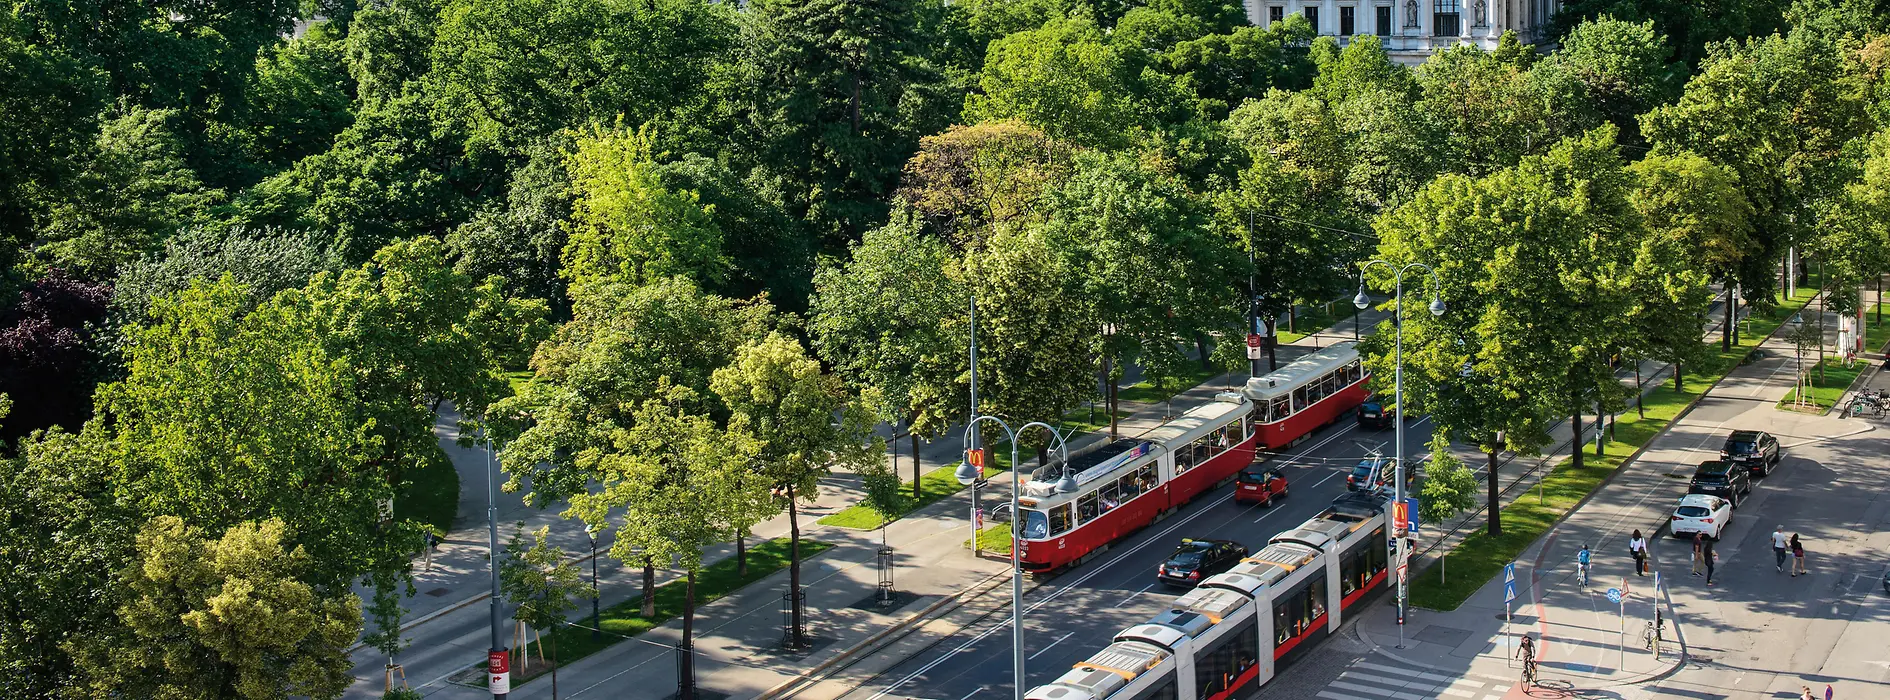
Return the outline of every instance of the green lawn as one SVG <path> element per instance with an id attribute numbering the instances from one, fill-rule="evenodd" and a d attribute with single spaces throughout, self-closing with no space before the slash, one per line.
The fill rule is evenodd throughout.
<path id="1" fill-rule="evenodd" d="M 1153 379 L 1148 379 L 1117 391 L 1119 400 L 1146 403 L 1157 403 L 1166 401 L 1178 394 L 1193 388 L 1223 373 L 1215 368 L 1202 369 L 1197 361 L 1190 360 L 1183 363 L 1179 376 L 1163 377 L 1159 389 Z"/>
<path id="2" fill-rule="evenodd" d="M 547 657 L 569 664 L 613 645 L 627 641 L 622 638 L 643 633 L 681 614 L 685 603 L 685 583 L 680 579 L 657 587 L 655 617 L 641 617 L 641 595 L 602 610 L 600 628 L 607 633 L 594 640 L 588 628 L 562 627 L 546 634 L 547 648 L 556 652 Z M 788 566 L 789 539 L 778 538 L 747 549 L 749 565 L 748 576 L 737 576 L 737 563 L 733 557 L 712 564 L 697 575 L 697 609 Z M 833 545 L 803 538 L 800 545 L 803 562 Z M 513 681 L 515 685 L 545 673 L 547 667 L 537 664 L 535 651 L 531 665 L 524 673 L 515 672 Z M 590 625 L 588 616 L 579 624 Z M 581 608 L 588 609 L 589 601 L 584 601 Z"/>
<path id="3" fill-rule="evenodd" d="M 955 480 L 955 465 L 933 469 L 920 478 L 920 497 L 911 499 L 910 484 L 906 486 L 906 508 L 902 515 L 918 510 L 965 488 Z M 819 519 L 818 524 L 867 530 L 876 529 L 884 522 L 878 513 L 864 504 L 857 504 Z M 1089 410 L 1086 406 L 1067 413 L 1060 429 L 1067 441 L 1072 441 L 1085 434 L 1107 429 L 1107 411 L 1097 410 L 1092 423 Z M 986 470 L 987 478 L 1008 471 L 1010 463 L 1010 448 L 1008 440 L 995 440 L 987 449 L 990 456 Z M 1117 418 L 1125 418 L 1131 413 L 1118 409 Z"/>
<path id="4" fill-rule="evenodd" d="M 1591 443 L 1582 469 L 1573 469 L 1572 460 L 1565 458 L 1543 479 L 1541 499 L 1525 495 L 1502 509 L 1503 535 L 1492 537 L 1481 527 L 1446 556 L 1447 564 L 1442 572 L 1435 563 L 1413 578 L 1410 593 L 1412 605 L 1437 610 L 1454 610 L 1546 532 L 1553 523 L 1590 493 L 1631 454 L 1658 433 L 1699 395 L 1697 391 L 1718 381 L 1739 364 L 1761 341 L 1764 334 L 1744 333 L 1731 351 L 1720 351 L 1717 336 L 1706 343 L 1717 356 L 1710 373 L 1690 372 L 1685 383 L 1692 391 L 1677 391 L 1672 382 L 1664 383 L 1645 397 L 1646 418 L 1641 418 L 1636 410 L 1627 410 L 1616 419 L 1615 440 L 1607 444 L 1607 456 L 1594 458 Z M 1815 292 L 1815 286 L 1801 287 L 1798 295 L 1764 314 L 1754 314 L 1768 333 L 1804 306 Z M 1448 582 L 1440 580 L 1448 572 Z"/>
<path id="5" fill-rule="evenodd" d="M 535 372 L 528 370 L 515 371 L 505 372 L 504 375 L 509 383 L 514 394 L 518 393 L 523 386 L 533 380 L 535 376 Z"/>
<path id="6" fill-rule="evenodd" d="M 1299 332 L 1287 331 L 1283 320 L 1276 330 L 1280 342 L 1289 344 L 1331 327 L 1343 320 L 1351 319 L 1360 312 L 1351 302 L 1350 296 L 1327 304 L 1309 304 L 1298 307 L 1298 313 L 1293 325 Z"/>
<path id="7" fill-rule="evenodd" d="M 394 500 L 396 517 L 417 520 L 443 534 L 450 531 L 458 503 L 460 482 L 456 470 L 443 450 L 437 447 L 426 456 L 423 465 L 418 469 L 405 475 L 408 482 Z"/>
<path id="8" fill-rule="evenodd" d="M 985 552 L 1006 556 L 1010 554 L 1011 541 L 1007 522 L 988 526 L 979 532 L 977 537 L 980 549 Z M 972 547 L 970 540 L 961 541 L 961 546 L 968 548 Z"/>
<path id="9" fill-rule="evenodd" d="M 1839 357 L 1827 356 L 1821 365 L 1815 365 L 1806 369 L 1812 388 L 1811 402 L 1821 411 L 1827 410 L 1834 405 L 1855 379 L 1868 365 L 1867 360 L 1858 360 L 1849 367 L 1845 367 Z M 1785 396 L 1777 405 L 1780 409 L 1789 409 L 1797 398 L 1799 392 L 1795 389 Z"/>

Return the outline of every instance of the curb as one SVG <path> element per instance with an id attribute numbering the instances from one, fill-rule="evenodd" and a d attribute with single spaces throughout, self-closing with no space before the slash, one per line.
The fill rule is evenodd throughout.
<path id="1" fill-rule="evenodd" d="M 943 614 L 954 610 L 973 594 L 987 592 L 995 581 L 1009 580 L 1010 572 L 1001 572 L 987 577 L 953 594 L 946 596 L 902 620 L 846 648 L 824 661 L 758 694 L 753 700 L 773 700 L 792 696 L 804 686 L 825 679 L 830 671 L 837 671 L 849 665 L 858 657 L 901 638 L 921 621 L 930 618 L 936 613 Z"/>

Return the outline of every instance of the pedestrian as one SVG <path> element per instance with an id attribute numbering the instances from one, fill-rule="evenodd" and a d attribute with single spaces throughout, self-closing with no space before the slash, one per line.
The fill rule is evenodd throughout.
<path id="1" fill-rule="evenodd" d="M 1630 542 L 1630 552 L 1635 562 L 1637 575 L 1645 577 L 1646 567 L 1646 543 L 1639 530 L 1633 530 Z"/>
<path id="2" fill-rule="evenodd" d="M 1809 687 L 1810 686 L 1801 686 L 1801 693 L 1800 700 L 1815 700 Z"/>
<path id="3" fill-rule="evenodd" d="M 1705 569 L 1706 585 L 1710 587 L 1714 585 L 1713 579 L 1714 575 L 1716 558 L 1716 553 L 1714 549 L 1714 540 L 1703 538 L 1701 559 Z"/>
<path id="4" fill-rule="evenodd" d="M 1782 528 L 1782 524 L 1776 527 L 1772 537 L 1772 544 L 1775 554 L 1775 570 L 1782 572 L 1788 550 L 1788 539 Z"/>
<path id="5" fill-rule="evenodd" d="M 1695 532 L 1692 545 L 1692 568 L 1691 575 L 1697 577 L 1702 576 L 1704 568 L 1703 557 L 1703 544 L 1704 538 L 1703 533 Z"/>
<path id="6" fill-rule="evenodd" d="M 1794 533 L 1789 540 L 1789 547 L 1794 559 L 1794 570 L 1791 576 L 1806 575 L 1807 573 L 1805 566 L 1805 555 L 1802 543 L 1798 534 Z"/>
<path id="7" fill-rule="evenodd" d="M 1580 585 L 1585 588 L 1589 579 L 1589 572 L 1591 561 L 1591 553 L 1585 542 L 1578 553 L 1577 558 Z"/>

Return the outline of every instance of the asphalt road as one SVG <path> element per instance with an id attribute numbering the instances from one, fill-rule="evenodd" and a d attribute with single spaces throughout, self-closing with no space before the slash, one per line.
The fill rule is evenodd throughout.
<path id="1" fill-rule="evenodd" d="M 1031 687 L 1051 681 L 1107 644 L 1115 633 L 1161 612 L 1185 590 L 1154 583 L 1154 569 L 1184 537 L 1236 540 L 1256 550 L 1272 536 L 1293 527 L 1325 509 L 1345 488 L 1343 475 L 1370 445 L 1391 453 L 1394 432 L 1361 430 L 1349 418 L 1315 433 L 1309 441 L 1277 460 L 1289 479 L 1289 496 L 1273 508 L 1233 502 L 1231 486 L 1209 492 L 1171 516 L 1116 544 L 1098 559 L 1068 571 L 1025 595 L 1025 634 L 1026 674 Z M 926 700 L 970 700 L 1011 696 L 1011 646 L 1008 605 L 996 614 L 947 637 L 845 696 L 849 700 L 888 700 L 920 697 Z M 1417 418 L 1406 424 L 1407 457 L 1422 455 L 1430 436 L 1427 419 Z M 992 595 L 1009 596 L 1009 587 L 1000 587 Z"/>

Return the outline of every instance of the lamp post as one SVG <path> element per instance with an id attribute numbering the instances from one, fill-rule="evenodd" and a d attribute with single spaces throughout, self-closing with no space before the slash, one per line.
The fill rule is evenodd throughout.
<path id="1" fill-rule="evenodd" d="M 586 530 L 590 546 L 591 580 L 593 591 L 592 599 L 593 615 L 591 638 L 595 640 L 599 639 L 601 632 L 601 619 L 599 597 L 597 553 L 597 544 L 598 532 L 594 526 Z"/>
<path id="2" fill-rule="evenodd" d="M 1034 426 L 1044 428 L 1054 438 L 1063 464 L 1068 465 L 1067 444 L 1054 427 L 1039 421 L 1029 422 L 1014 432 L 1001 418 L 989 414 L 974 417 L 966 428 L 965 442 L 969 443 L 974 429 L 982 422 L 987 420 L 997 423 L 1005 432 L 1011 443 L 1011 476 L 1013 483 L 1011 498 L 1011 521 L 1010 528 L 1012 543 L 1010 555 L 1012 574 L 1012 618 L 1014 693 L 1015 700 L 1023 700 L 1026 692 L 1025 659 L 1023 652 L 1022 603 L 1023 588 L 1020 554 L 1021 548 L 1019 498 L 1021 483 L 1018 456 L 1018 434 Z M 960 484 L 974 484 L 978 479 L 978 469 L 964 460 L 954 472 Z M 1074 476 L 1066 471 L 1056 484 L 1058 491 L 1067 493 L 1078 489 Z"/>
<path id="3" fill-rule="evenodd" d="M 482 424 L 480 429 L 486 445 L 488 490 L 489 567 L 491 592 L 489 609 L 490 617 L 490 644 L 488 662 L 488 686 L 495 700 L 506 700 L 510 690 L 509 651 L 501 645 L 502 609 L 499 568 L 499 543 L 496 506 L 498 487 L 488 426 Z"/>
<path id="4" fill-rule="evenodd" d="M 1406 413 L 1402 395 L 1402 335 L 1403 321 L 1402 282 L 1407 272 L 1414 268 L 1421 268 L 1431 276 L 1433 296 L 1428 309 L 1433 316 L 1441 316 L 1445 311 L 1445 305 L 1434 291 L 1438 285 L 1436 273 L 1430 266 L 1415 262 L 1399 267 L 1383 260 L 1372 260 L 1361 267 L 1359 290 L 1353 301 L 1356 308 L 1363 310 L 1371 304 L 1365 291 L 1364 274 L 1376 265 L 1383 265 L 1394 272 L 1394 401 L 1397 407 L 1395 434 L 1394 508 L 1403 505 L 1405 497 L 1405 444 L 1404 429 Z M 1407 593 L 1405 570 L 1409 553 L 1406 538 L 1399 535 L 1396 540 L 1396 565 L 1399 571 L 1397 591 L 1398 621 L 1401 649 L 1405 620 Z"/>

